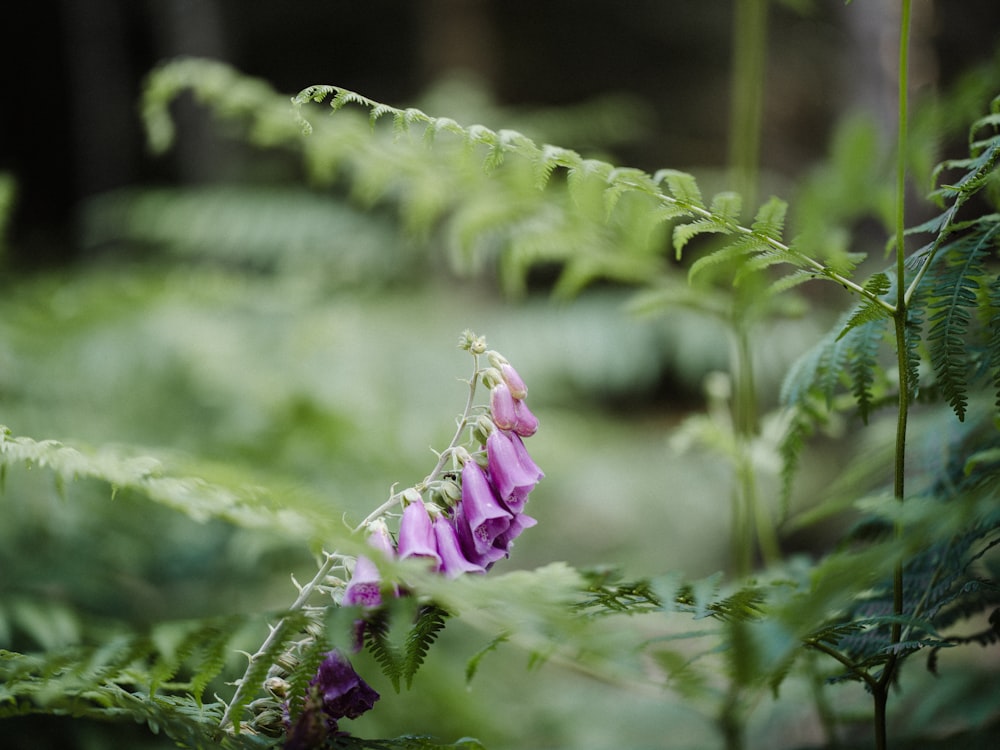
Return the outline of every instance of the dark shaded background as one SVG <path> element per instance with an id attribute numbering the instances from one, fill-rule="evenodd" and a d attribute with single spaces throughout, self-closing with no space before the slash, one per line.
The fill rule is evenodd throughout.
<path id="1" fill-rule="evenodd" d="M 222 59 L 290 94 L 314 83 L 333 83 L 396 105 L 406 104 L 450 69 L 474 70 L 503 105 L 548 106 L 580 102 L 609 91 L 636 94 L 652 114 L 648 137 L 615 155 L 620 161 L 644 168 L 712 166 L 724 164 L 733 0 L 646 0 L 583 2 L 564 0 L 400 0 L 259 2 L 240 0 L 52 0 L 17 4 L 17 19 L 0 24 L 2 111 L 0 115 L 0 169 L 12 172 L 19 183 L 19 198 L 9 241 L 13 263 L 26 268 L 71 260 L 78 254 L 71 217 L 82 199 L 117 187 L 166 181 L 177 184 L 211 181 L 226 169 L 226 157 L 216 140 L 186 138 L 168 158 L 154 160 L 146 153 L 136 107 L 144 76 L 161 60 L 188 54 Z M 772 3 L 763 162 L 771 169 L 790 174 L 821 155 L 834 116 L 855 107 L 877 108 L 891 82 L 895 0 L 861 0 L 846 7 L 842 0 Z M 1000 4 L 993 0 L 915 3 L 913 74 L 916 87 L 946 84 L 965 67 L 993 54 L 1000 39 Z M 889 129 L 892 111 L 881 112 Z"/>

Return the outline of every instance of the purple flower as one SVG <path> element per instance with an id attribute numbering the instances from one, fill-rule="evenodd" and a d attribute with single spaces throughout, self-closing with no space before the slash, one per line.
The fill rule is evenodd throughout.
<path id="1" fill-rule="evenodd" d="M 451 521 L 443 516 L 439 516 L 433 523 L 433 528 L 441 561 L 439 571 L 447 577 L 452 578 L 465 573 L 485 573 L 485 567 L 481 564 L 468 560 L 461 549 L 457 532 Z"/>
<path id="2" fill-rule="evenodd" d="M 531 459 L 518 435 L 507 431 L 497 429 L 490 433 L 486 443 L 489 477 L 500 499 L 512 513 L 519 513 L 522 509 L 529 493 L 544 475 Z"/>
<path id="3" fill-rule="evenodd" d="M 462 497 L 459 511 L 456 515 L 456 525 L 459 530 L 459 537 L 466 545 L 463 549 L 468 559 L 474 562 L 481 562 L 477 558 L 489 553 L 495 539 L 509 527 L 513 516 L 501 506 L 484 471 L 475 460 L 468 460 L 462 468 Z M 468 532 L 463 540 L 463 529 Z"/>
<path id="4" fill-rule="evenodd" d="M 398 535 L 398 555 L 401 560 L 413 557 L 424 557 L 434 559 L 437 567 L 441 564 L 441 558 L 437 551 L 437 545 L 430 517 L 426 507 L 422 501 L 416 501 L 406 506 L 403 512 Z"/>
<path id="5" fill-rule="evenodd" d="M 482 552 L 477 550 L 477 544 L 461 504 L 457 509 L 453 522 L 459 541 L 461 552 L 465 558 L 475 564 L 480 566 L 485 570 L 489 570 L 495 562 L 506 556 L 506 549 L 496 547 L 492 544 Z"/>
<path id="6" fill-rule="evenodd" d="M 369 558 L 358 555 L 351 578 L 346 587 L 342 600 L 342 606 L 352 606 L 359 605 L 365 607 L 378 607 L 381 603 L 381 580 L 379 572 L 375 564 Z"/>
<path id="7" fill-rule="evenodd" d="M 512 427 L 514 432 L 523 437 L 529 437 L 535 434 L 538 428 L 538 419 L 530 410 L 524 400 L 516 399 L 514 402 L 514 423 Z"/>
<path id="8" fill-rule="evenodd" d="M 327 653 L 310 685 L 316 688 L 321 699 L 323 712 L 334 721 L 344 718 L 354 719 L 371 709 L 380 696 L 377 692 L 368 685 L 355 671 L 349 661 L 336 649 Z"/>
<path id="9" fill-rule="evenodd" d="M 517 422 L 516 401 L 506 383 L 501 382 L 491 388 L 490 395 L 490 409 L 494 424 L 501 429 L 513 429 Z"/>

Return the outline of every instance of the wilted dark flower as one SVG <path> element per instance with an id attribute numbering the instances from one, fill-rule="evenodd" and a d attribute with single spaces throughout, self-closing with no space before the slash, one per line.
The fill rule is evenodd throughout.
<path id="1" fill-rule="evenodd" d="M 371 709 L 380 697 L 379 693 L 370 687 L 356 672 L 348 660 L 337 649 L 327 653 L 310 685 L 315 686 L 322 701 L 322 709 L 326 716 L 335 722 L 342 718 L 354 719 Z"/>
<path id="2" fill-rule="evenodd" d="M 337 732 L 339 720 L 343 718 L 354 719 L 371 709 L 381 696 L 355 672 L 349 661 L 336 649 L 327 653 L 314 678 L 310 681 L 302 710 L 294 725 L 289 728 L 283 750 L 309 750 L 323 746 L 330 734 Z"/>

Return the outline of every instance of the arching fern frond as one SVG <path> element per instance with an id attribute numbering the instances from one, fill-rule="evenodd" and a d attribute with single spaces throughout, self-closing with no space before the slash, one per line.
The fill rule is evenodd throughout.
<path id="1" fill-rule="evenodd" d="M 346 533 L 334 523 L 284 508 L 279 509 L 268 499 L 269 493 L 262 487 L 250 485 L 234 486 L 215 484 L 198 477 L 171 476 L 162 462 L 150 456 L 128 456 L 111 449 L 89 453 L 53 440 L 40 440 L 13 435 L 9 429 L 0 424 L 0 468 L 18 465 L 40 466 L 49 469 L 60 483 L 81 479 L 92 479 L 107 482 L 110 496 L 122 491 L 133 491 L 153 501 L 184 513 L 199 522 L 217 518 L 246 528 L 269 528 L 299 539 L 310 539 L 316 533 L 345 537 Z"/>

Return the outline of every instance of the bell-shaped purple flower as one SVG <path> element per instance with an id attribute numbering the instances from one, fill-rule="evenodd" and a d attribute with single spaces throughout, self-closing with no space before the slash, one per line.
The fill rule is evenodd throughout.
<path id="1" fill-rule="evenodd" d="M 461 548 L 457 532 L 451 521 L 443 516 L 439 516 L 433 523 L 433 528 L 441 561 L 439 572 L 452 579 L 464 573 L 482 573 L 486 571 L 484 566 L 467 559 Z"/>
<path id="2" fill-rule="evenodd" d="M 510 432 L 498 429 L 490 433 L 486 443 L 489 477 L 500 499 L 511 512 L 515 514 L 521 512 L 528 495 L 544 474 L 533 462 L 528 455 L 519 436 Z"/>
<path id="3" fill-rule="evenodd" d="M 530 410 L 524 400 L 515 399 L 514 404 L 514 423 L 511 429 L 520 436 L 527 437 L 534 435 L 538 428 L 538 419 Z"/>
<path id="4" fill-rule="evenodd" d="M 380 696 L 378 692 L 373 689 L 357 674 L 348 660 L 337 649 L 327 653 L 310 685 L 316 688 L 321 699 L 323 712 L 335 722 L 343 717 L 354 719 L 371 709 Z"/>
<path id="5" fill-rule="evenodd" d="M 506 383 L 500 382 L 491 388 L 490 395 L 490 410 L 494 424 L 501 429 L 513 429 L 517 422 L 516 401 Z"/>
<path id="6" fill-rule="evenodd" d="M 471 562 L 480 566 L 485 570 L 489 570 L 495 562 L 506 556 L 506 548 L 499 548 L 491 544 L 486 550 L 479 551 L 483 546 L 477 544 L 462 505 L 457 508 L 453 522 L 459 541 L 461 551 L 464 557 Z"/>
<path id="7" fill-rule="evenodd" d="M 462 496 L 458 521 L 467 528 L 474 552 L 480 556 L 487 554 L 490 550 L 496 537 L 505 531 L 511 523 L 512 515 L 499 502 L 485 472 L 475 460 L 468 460 L 462 468 Z M 470 556 L 469 560 L 480 561 Z M 467 557 L 470 550 L 466 548 Z"/>
<path id="8" fill-rule="evenodd" d="M 441 563 L 441 558 L 437 551 L 437 546 L 431 520 L 426 507 L 422 501 L 416 501 L 407 505 L 403 512 L 399 529 L 397 550 L 399 559 L 403 560 L 412 557 L 424 557 L 433 559 L 438 567 Z"/>
<path id="9" fill-rule="evenodd" d="M 377 567 L 368 557 L 358 555 L 352 576 L 345 589 L 342 601 L 342 606 L 351 606 L 376 607 L 381 604 L 381 578 Z"/>

